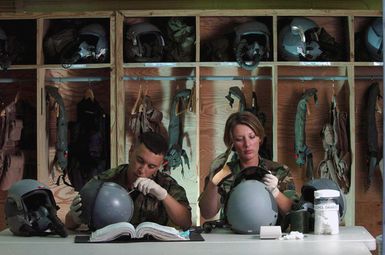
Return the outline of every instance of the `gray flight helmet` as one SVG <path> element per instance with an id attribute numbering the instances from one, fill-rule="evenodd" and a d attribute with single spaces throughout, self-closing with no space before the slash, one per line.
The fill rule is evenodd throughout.
<path id="1" fill-rule="evenodd" d="M 244 234 L 258 234 L 261 226 L 273 226 L 276 224 L 278 217 L 278 208 L 274 198 L 263 183 L 257 180 L 247 180 L 237 185 L 232 191 L 229 197 L 226 214 L 228 222 L 231 226 L 231 228 L 234 232 Z"/>
<path id="2" fill-rule="evenodd" d="M 260 167 L 249 167 L 242 170 L 236 177 L 232 188 L 228 196 L 225 206 L 225 210 L 226 218 L 232 229 L 235 233 L 248 234 L 258 234 L 261 226 L 272 226 L 276 224 L 278 217 L 278 207 L 274 198 L 265 185 L 261 181 L 263 177 L 269 171 Z"/>
<path id="3" fill-rule="evenodd" d="M 134 206 L 133 200 L 125 189 L 117 183 L 109 182 L 105 182 L 101 180 L 92 179 L 85 184 L 79 193 L 82 201 L 82 213 L 80 217 L 83 223 L 87 224 L 90 229 L 93 230 L 99 229 L 111 224 L 119 222 L 129 222 L 133 216 Z"/>
<path id="4" fill-rule="evenodd" d="M 365 32 L 365 44 L 368 54 L 369 55 L 371 60 L 376 61 L 382 61 L 383 59 L 383 22 L 381 17 L 378 17 L 372 21 L 368 27 Z"/>
<path id="5" fill-rule="evenodd" d="M 318 26 L 315 22 L 308 18 L 302 17 L 294 17 L 290 23 L 286 25 L 280 30 L 278 40 L 278 48 L 280 56 L 285 60 L 294 61 L 298 61 L 302 59 L 311 60 L 316 60 L 320 56 L 322 52 L 320 49 L 319 44 L 317 40 L 310 40 L 311 37 L 315 38 L 319 37 L 316 34 L 316 30 Z"/>
<path id="6" fill-rule="evenodd" d="M 56 214 L 58 208 L 55 201 L 52 193 L 48 186 L 33 179 L 23 179 L 13 184 L 8 191 L 8 193 L 5 204 L 5 215 L 7 224 L 13 234 L 23 236 L 36 236 L 52 234 L 58 234 L 63 237 L 67 236 L 63 225 Z"/>
<path id="7" fill-rule="evenodd" d="M 79 46 L 80 51 L 79 53 L 82 58 L 89 57 L 91 56 L 93 60 L 95 60 L 99 62 L 103 62 L 107 57 L 108 51 L 108 43 L 105 30 L 102 25 L 97 23 L 93 23 L 83 27 L 79 32 L 79 35 L 81 42 Z M 91 39 L 86 40 L 87 37 Z"/>
<path id="8" fill-rule="evenodd" d="M 158 61 L 162 60 L 164 52 L 165 44 L 165 40 L 163 35 L 160 29 L 154 25 L 148 22 L 142 22 L 131 25 L 128 29 L 125 35 L 125 55 L 128 60 L 132 60 L 140 62 L 154 61 Z"/>

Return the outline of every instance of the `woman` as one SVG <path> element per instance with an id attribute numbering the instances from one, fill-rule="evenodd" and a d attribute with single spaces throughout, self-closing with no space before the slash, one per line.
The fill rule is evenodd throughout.
<path id="1" fill-rule="evenodd" d="M 236 155 L 229 163 L 225 164 L 228 153 L 222 154 L 215 159 L 211 165 L 209 174 L 206 178 L 206 183 L 205 188 L 199 199 L 199 203 L 201 216 L 207 219 L 214 217 L 224 205 L 231 186 L 237 174 L 243 169 L 252 166 L 257 166 L 272 172 L 265 175 L 262 180 L 272 194 L 276 201 L 279 211 L 282 216 L 286 215 L 290 211 L 295 195 L 295 186 L 289 170 L 287 166 L 263 158 L 259 156 L 259 150 L 265 136 L 264 129 L 257 117 L 253 114 L 245 111 L 231 114 L 226 122 L 224 134 L 224 142 L 228 149 L 235 151 Z"/>

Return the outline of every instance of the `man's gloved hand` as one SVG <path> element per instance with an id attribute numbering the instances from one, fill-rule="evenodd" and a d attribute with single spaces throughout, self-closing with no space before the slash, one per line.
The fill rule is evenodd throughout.
<path id="1" fill-rule="evenodd" d="M 264 184 L 266 185 L 268 189 L 272 194 L 274 198 L 276 198 L 280 192 L 277 186 L 278 186 L 278 178 L 272 174 L 265 174 L 265 175 L 262 179 Z"/>
<path id="2" fill-rule="evenodd" d="M 134 183 L 134 187 L 139 190 L 139 191 L 145 195 L 150 194 L 154 195 L 160 201 L 165 199 L 167 195 L 168 194 L 166 190 L 154 181 L 148 178 L 139 177 Z"/>
<path id="3" fill-rule="evenodd" d="M 77 194 L 73 200 L 71 205 L 70 208 L 69 214 L 71 215 L 72 219 L 75 224 L 81 224 L 82 222 L 80 218 L 80 216 L 82 213 L 81 207 L 82 207 L 81 199 L 80 194 Z"/>

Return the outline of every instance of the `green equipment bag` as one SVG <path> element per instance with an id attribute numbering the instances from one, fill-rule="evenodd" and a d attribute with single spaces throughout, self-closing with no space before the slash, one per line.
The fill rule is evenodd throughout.
<path id="1" fill-rule="evenodd" d="M 169 42 L 167 44 L 167 49 L 168 53 L 166 58 L 171 61 L 185 62 L 189 62 L 194 61 L 195 57 L 195 26 L 188 24 L 188 22 L 181 17 L 173 17 L 168 20 L 167 27 L 167 33 Z"/>

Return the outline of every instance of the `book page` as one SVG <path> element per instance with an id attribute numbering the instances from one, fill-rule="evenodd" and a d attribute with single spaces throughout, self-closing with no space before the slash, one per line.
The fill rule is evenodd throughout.
<path id="1" fill-rule="evenodd" d="M 173 227 L 166 226 L 162 225 L 152 222 L 143 222 L 138 225 L 136 229 L 137 238 L 141 238 L 145 236 L 146 235 L 150 235 L 159 240 L 187 240 L 189 239 L 183 236 L 182 236 L 180 231 L 179 231 Z"/>
<path id="2" fill-rule="evenodd" d="M 131 223 L 127 222 L 120 222 L 112 224 L 106 226 L 91 233 L 91 235 L 89 241 L 92 242 L 105 242 L 114 240 L 122 236 L 131 236 L 129 237 L 134 238 L 136 237 L 135 230 L 134 226 Z"/>

